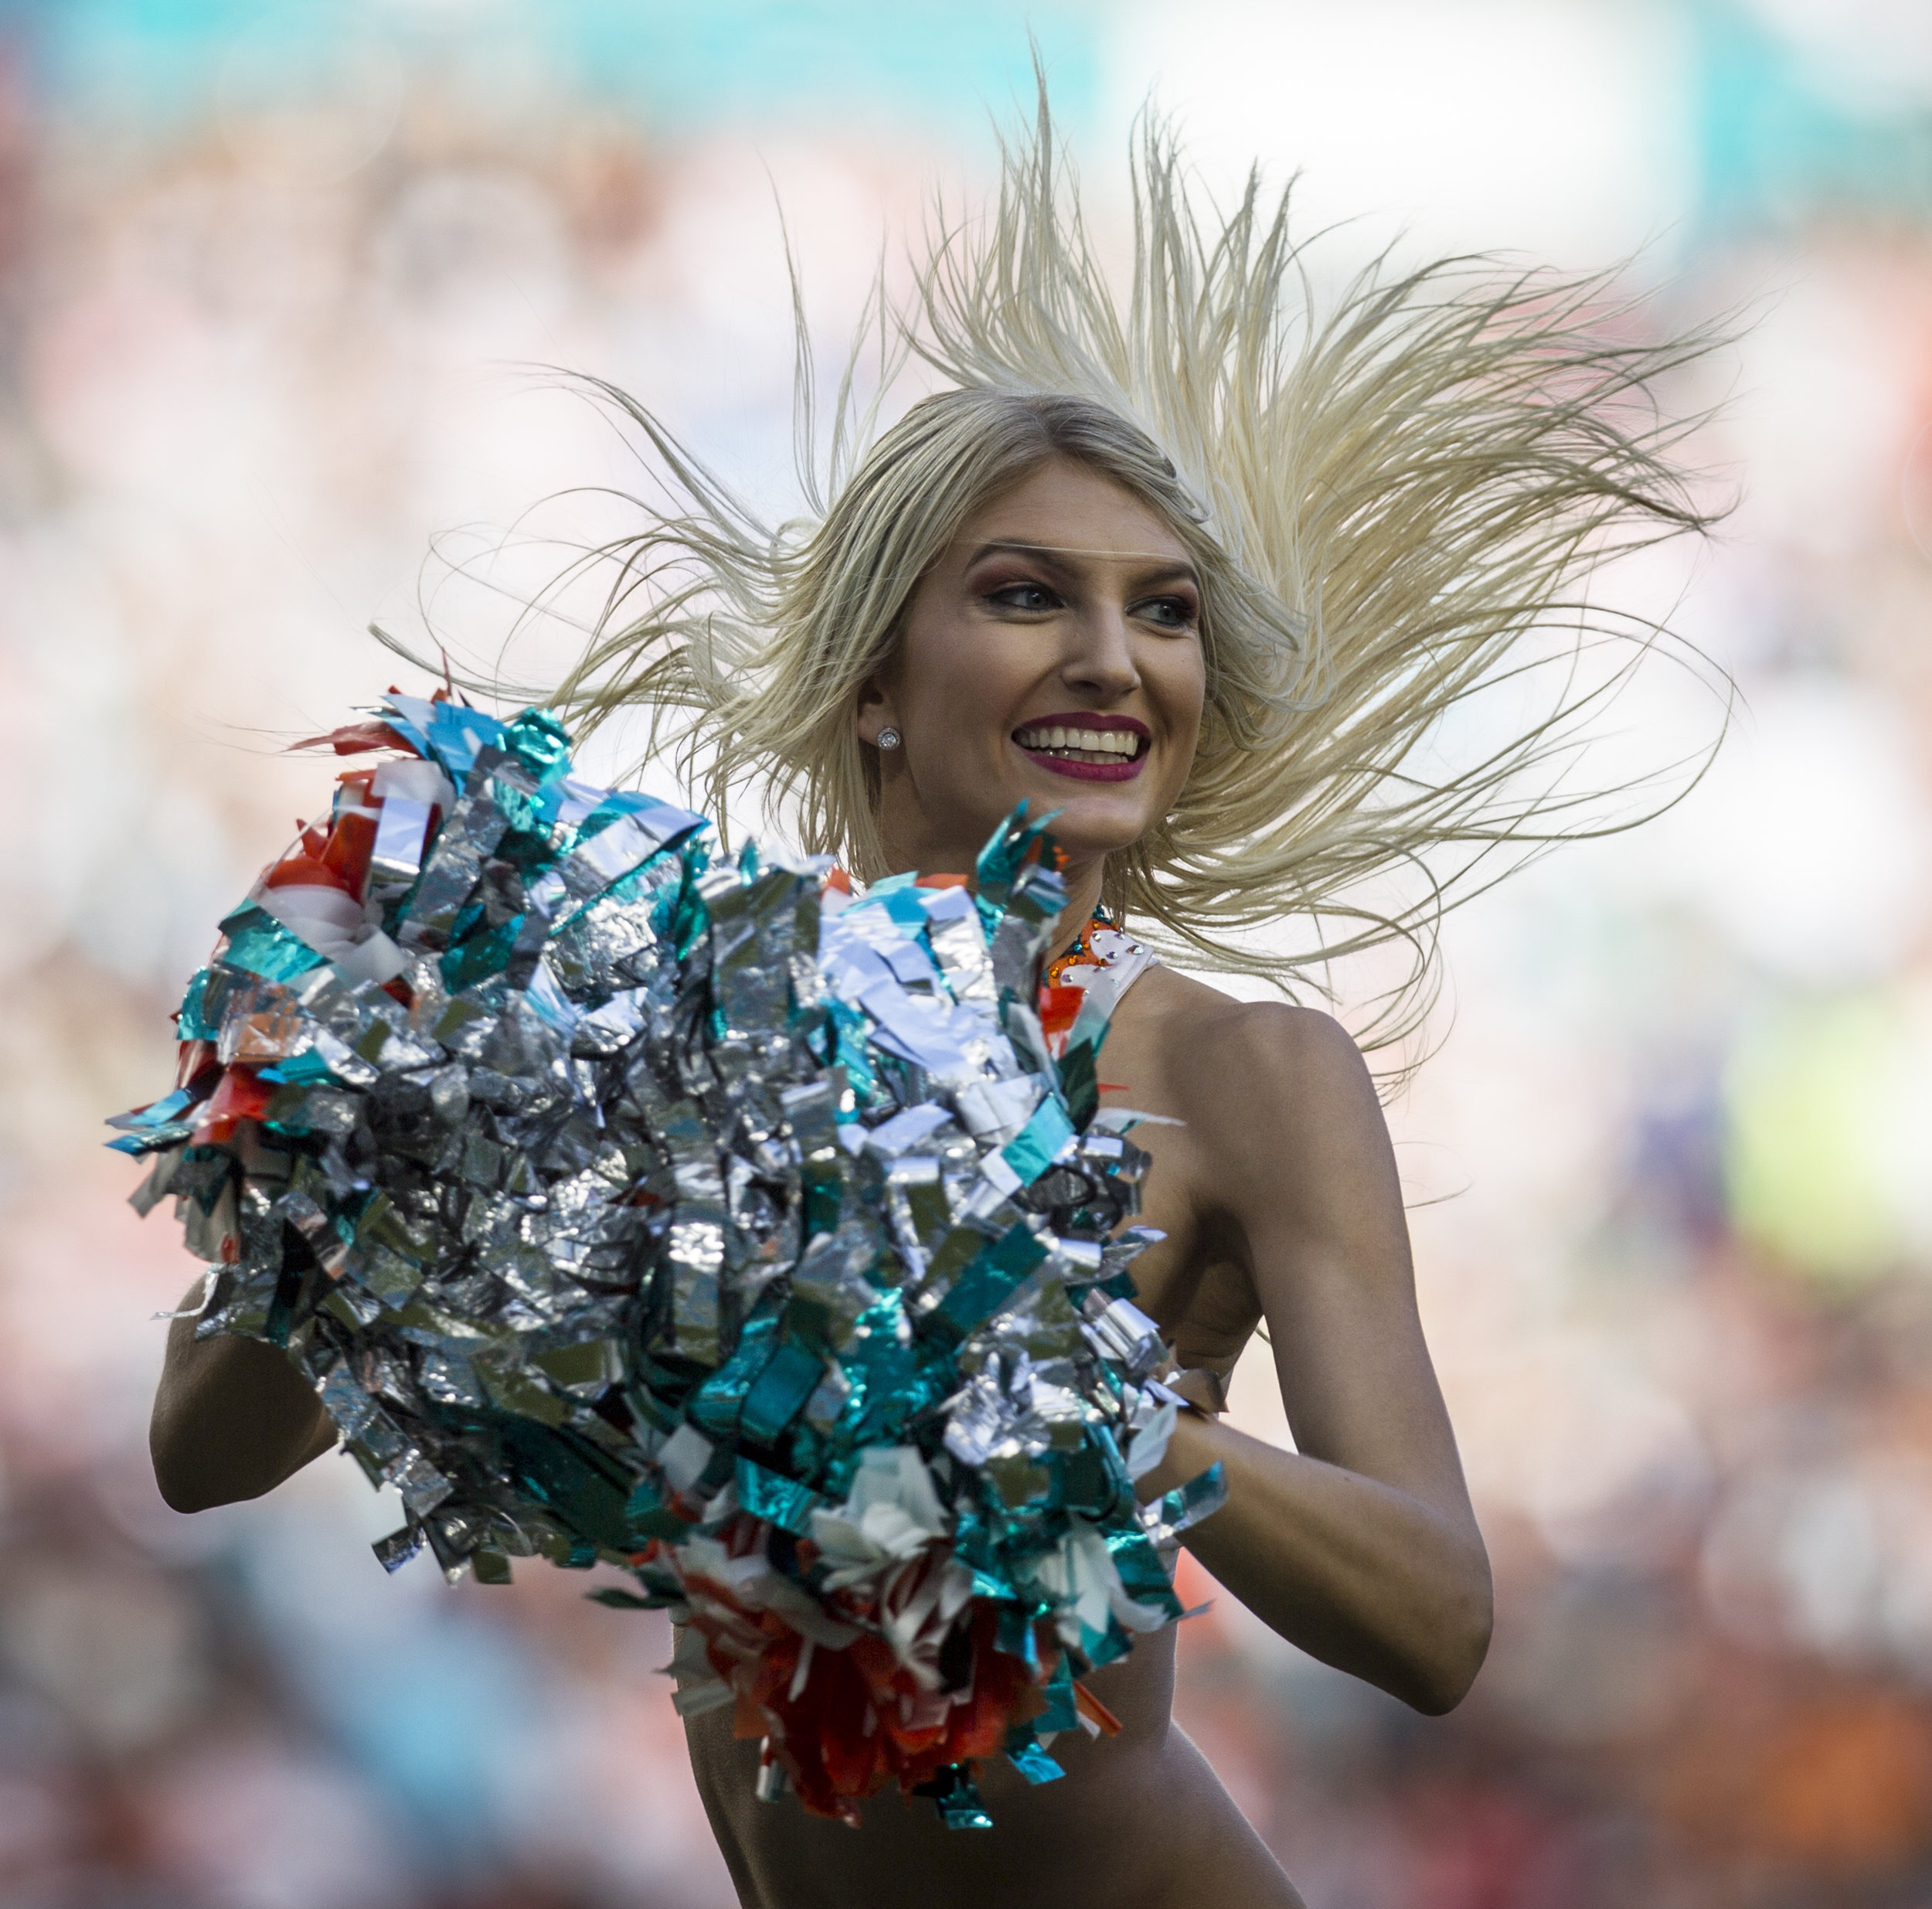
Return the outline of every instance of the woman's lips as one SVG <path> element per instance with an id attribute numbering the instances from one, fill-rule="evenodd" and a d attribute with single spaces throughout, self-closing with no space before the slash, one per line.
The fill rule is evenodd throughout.
<path id="1" fill-rule="evenodd" d="M 1022 751 L 1031 761 L 1057 774 L 1079 779 L 1116 782 L 1134 779 L 1141 772 L 1146 757 L 1121 758 L 1110 763 L 1085 761 L 1039 750 L 1023 747 Z"/>
<path id="2" fill-rule="evenodd" d="M 1147 726 L 1134 718 L 1088 712 L 1069 712 L 1031 720 L 1013 732 L 1012 741 L 1029 759 L 1056 774 L 1076 779 L 1117 781 L 1134 779 L 1140 772 L 1151 741 Z"/>

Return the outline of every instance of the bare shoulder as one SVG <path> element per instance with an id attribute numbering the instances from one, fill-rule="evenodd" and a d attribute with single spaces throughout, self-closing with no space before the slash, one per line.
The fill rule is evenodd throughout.
<path id="1" fill-rule="evenodd" d="M 1342 1106 L 1378 1105 L 1371 1077 L 1355 1043 L 1337 1019 L 1321 1011 L 1279 1001 L 1245 1002 L 1165 967 L 1151 971 L 1135 992 L 1145 994 L 1148 1042 L 1185 1118 L 1210 1120 L 1242 1104 L 1277 1119 L 1291 1113 L 1331 1114 Z"/>
<path id="2" fill-rule="evenodd" d="M 1392 1150 L 1375 1084 L 1354 1040 L 1330 1014 L 1280 1002 L 1242 1002 L 1201 982 L 1165 969 L 1150 972 L 1133 992 L 1143 993 L 1134 1043 L 1145 1066 L 1141 1077 L 1159 1088 L 1141 1104 L 1183 1123 L 1167 1155 L 1188 1184 L 1196 1211 L 1270 1215 L 1328 1226 L 1321 1217 L 1338 1199 L 1386 1205 L 1396 1182 Z"/>

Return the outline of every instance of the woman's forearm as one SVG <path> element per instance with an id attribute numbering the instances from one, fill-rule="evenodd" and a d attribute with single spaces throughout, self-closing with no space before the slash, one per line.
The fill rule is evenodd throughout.
<path id="1" fill-rule="evenodd" d="M 1492 1616 L 1490 1570 L 1479 1535 L 1394 1487 L 1254 1439 L 1223 1423 L 1183 1414 L 1162 1466 L 1143 1482 L 1142 1491 L 1172 1489 L 1219 1460 L 1226 1469 L 1228 1503 L 1188 1533 L 1185 1541 L 1216 1579 L 1283 1637 L 1325 1662 L 1371 1682 L 1428 1714 L 1447 1711 L 1465 1694 L 1487 1652 Z"/>
<path id="2" fill-rule="evenodd" d="M 257 1341 L 223 1336 L 197 1341 L 193 1318 L 177 1318 L 172 1323 L 151 1421 L 150 1445 L 157 1482 L 164 1499 L 177 1511 L 190 1512 L 260 1496 L 326 1450 L 335 1441 L 335 1428 L 311 1389 L 281 1349 Z"/>

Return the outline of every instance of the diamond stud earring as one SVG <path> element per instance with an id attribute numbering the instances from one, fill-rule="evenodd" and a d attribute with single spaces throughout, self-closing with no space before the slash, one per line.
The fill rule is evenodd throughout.
<path id="1" fill-rule="evenodd" d="M 902 741 L 900 733 L 895 727 L 887 727 L 881 730 L 877 740 L 877 747 L 882 750 L 891 750 L 897 748 Z"/>

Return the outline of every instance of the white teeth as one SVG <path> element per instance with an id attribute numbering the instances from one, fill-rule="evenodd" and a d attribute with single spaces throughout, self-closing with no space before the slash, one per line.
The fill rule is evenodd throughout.
<path id="1" fill-rule="evenodd" d="M 1072 750 L 1087 754 L 1131 758 L 1138 754 L 1140 739 L 1133 731 L 1070 729 L 1058 725 L 1025 727 L 1015 732 L 1015 739 L 1023 748 L 1035 750 Z"/>

